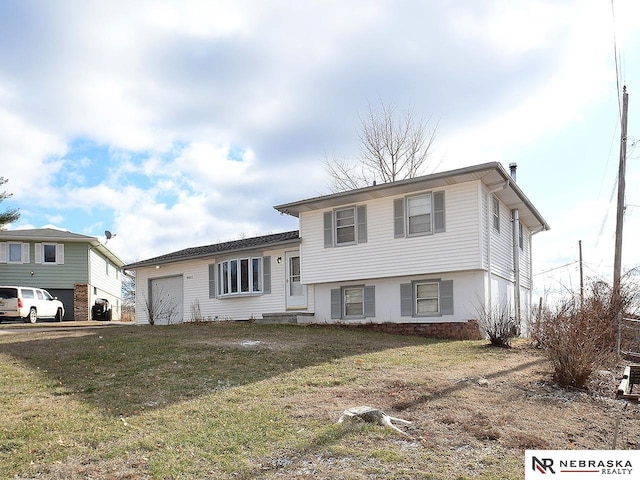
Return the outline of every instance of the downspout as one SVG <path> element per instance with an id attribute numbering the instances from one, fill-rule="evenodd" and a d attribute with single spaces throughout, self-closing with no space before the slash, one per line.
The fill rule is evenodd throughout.
<path id="1" fill-rule="evenodd" d="M 520 327 L 521 314 L 520 309 L 520 259 L 519 232 L 520 228 L 519 213 L 518 209 L 512 210 L 513 224 L 513 250 L 514 272 L 514 290 L 515 322 L 518 327 Z"/>
<path id="2" fill-rule="evenodd" d="M 520 278 L 520 248 L 519 244 L 520 230 L 519 212 L 517 208 L 512 210 L 513 232 L 513 250 L 514 272 L 514 303 L 515 323 L 520 329 L 521 325 Z M 516 177 L 517 163 L 509 163 L 510 175 L 514 183 L 516 182 Z"/>
<path id="3" fill-rule="evenodd" d="M 492 234 L 493 202 L 493 195 L 498 191 L 506 189 L 509 184 L 508 180 L 502 185 L 488 191 L 487 224 L 487 243 L 488 253 L 487 257 L 488 267 L 488 300 L 487 304 L 488 308 L 488 312 L 492 312 L 492 240 L 491 242 Z"/>

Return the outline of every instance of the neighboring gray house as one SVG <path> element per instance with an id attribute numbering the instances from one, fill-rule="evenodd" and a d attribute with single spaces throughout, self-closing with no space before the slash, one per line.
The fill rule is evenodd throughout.
<path id="1" fill-rule="evenodd" d="M 108 299 L 112 309 L 112 317 L 115 321 L 120 318 L 122 299 L 122 268 L 124 263 L 101 242 L 97 238 L 49 228 L 41 229 L 9 230 L 0 231 L 0 285 L 32 286 L 46 289 L 65 304 L 65 320 L 88 320 L 91 315 L 91 307 L 98 298 Z"/>
<path id="2" fill-rule="evenodd" d="M 479 308 L 507 304 L 526 331 L 531 304 L 532 278 L 531 265 L 533 235 L 550 227 L 516 184 L 515 169 L 510 173 L 495 162 L 278 205 L 275 210 L 299 218 L 299 230 L 184 250 L 125 266 L 137 272 L 136 322 L 149 322 L 149 304 L 171 306 L 171 318 L 160 323 L 182 322 L 194 318 L 194 311 L 203 318 L 243 320 L 276 318 L 299 323 L 375 324 L 377 329 L 455 338 L 473 338 L 478 336 L 477 314 Z"/>

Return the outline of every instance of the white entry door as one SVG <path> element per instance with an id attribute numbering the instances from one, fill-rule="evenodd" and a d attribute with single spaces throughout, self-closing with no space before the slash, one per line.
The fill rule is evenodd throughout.
<path id="1" fill-rule="evenodd" d="M 297 252 L 286 252 L 285 255 L 286 266 L 285 270 L 286 280 L 286 305 L 287 309 L 303 309 L 307 307 L 306 288 L 301 282 L 301 273 L 300 254 Z"/>

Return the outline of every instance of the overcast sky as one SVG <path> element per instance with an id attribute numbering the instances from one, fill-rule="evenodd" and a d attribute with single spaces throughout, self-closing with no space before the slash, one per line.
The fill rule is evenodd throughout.
<path id="1" fill-rule="evenodd" d="M 488 0 L 290 1 L 2 1 L 0 8 L 0 175 L 10 180 L 3 188 L 15 195 L 0 208 L 18 207 L 22 217 L 9 229 L 56 227 L 104 239 L 105 229 L 117 234 L 107 245 L 127 263 L 192 246 L 296 229 L 297 219 L 280 215 L 271 206 L 329 192 L 323 159 L 358 153 L 357 132 L 368 103 L 382 99 L 439 124 L 430 173 L 491 161 L 518 163 L 518 183 L 552 228 L 534 237 L 534 269 L 537 291 L 575 287 L 579 240 L 583 241 L 585 274 L 611 279 L 615 222 L 615 191 L 619 151 L 620 117 L 614 46 L 618 54 L 619 83 L 627 85 L 630 95 L 626 209 L 623 263 L 626 270 L 640 265 L 640 150 L 631 148 L 640 136 L 640 1 L 607 0 L 492 1 Z"/>

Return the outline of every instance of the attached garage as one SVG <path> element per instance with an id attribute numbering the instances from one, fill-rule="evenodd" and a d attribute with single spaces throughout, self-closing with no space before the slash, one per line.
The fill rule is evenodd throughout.
<path id="1" fill-rule="evenodd" d="M 166 325 L 179 323 L 183 323 L 183 275 L 151 279 L 149 281 L 149 300 L 147 306 L 147 310 L 155 325 Z"/>
<path id="2" fill-rule="evenodd" d="M 65 311 L 63 319 L 65 321 L 74 321 L 74 289 L 64 289 L 48 288 L 44 287 L 53 297 L 55 297 L 63 303 Z"/>

